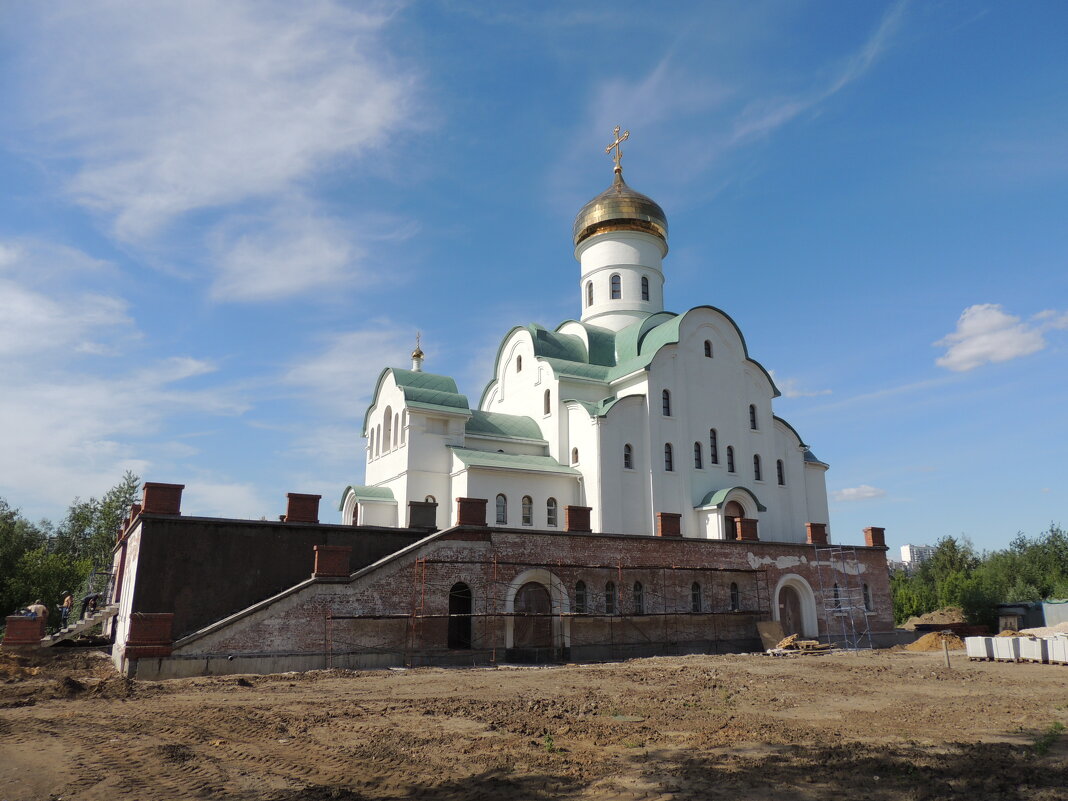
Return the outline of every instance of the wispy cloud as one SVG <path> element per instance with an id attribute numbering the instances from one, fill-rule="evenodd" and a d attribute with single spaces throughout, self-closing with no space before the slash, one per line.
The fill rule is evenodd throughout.
<path id="1" fill-rule="evenodd" d="M 957 322 L 956 330 L 933 344 L 947 349 L 945 354 L 936 360 L 937 365 L 956 372 L 965 372 L 986 364 L 1003 362 L 1029 355 L 1044 349 L 1047 343 L 1043 333 L 1049 330 L 1068 328 L 1068 313 L 1047 310 L 1034 315 L 1028 323 L 1006 312 L 1000 304 L 976 304 L 964 310 Z"/>
<path id="2" fill-rule="evenodd" d="M 887 491 L 865 484 L 856 487 L 837 490 L 833 491 L 831 494 L 833 500 L 840 503 L 862 501 L 885 497 Z"/>
<path id="3" fill-rule="evenodd" d="M 28 12 L 26 45 L 13 62 L 25 87 L 22 100 L 33 123 L 25 133 L 26 146 L 70 176 L 66 186 L 70 198 L 98 213 L 118 240 L 155 249 L 174 222 L 205 222 L 195 213 L 244 214 L 240 224 L 213 239 L 219 273 L 212 295 L 250 301 L 324 286 L 360 260 L 361 245 L 322 212 L 309 194 L 312 178 L 359 161 L 383 154 L 398 135 L 416 125 L 418 103 L 415 76 L 395 60 L 383 41 L 391 10 L 387 4 L 350 4 L 329 0 L 295 4 L 278 0 L 215 3 L 201 0 L 140 5 L 108 0 L 91 4 L 48 4 Z M 268 199 L 286 212 L 248 216 L 248 204 Z M 267 270 L 250 281 L 255 262 Z M 277 266 L 286 259 L 293 265 L 286 274 Z"/>
<path id="4" fill-rule="evenodd" d="M 337 333 L 324 337 L 322 346 L 317 353 L 302 359 L 287 371 L 283 378 L 284 383 L 298 388 L 309 401 L 344 419 L 362 419 L 378 376 L 384 366 L 410 367 L 410 353 L 414 346 L 414 330 L 400 327 L 390 321 L 378 320 L 364 330 Z"/>
<path id="5" fill-rule="evenodd" d="M 814 390 L 808 390 L 802 388 L 798 379 L 780 376 L 773 370 L 768 371 L 775 384 L 786 398 L 812 397 L 824 396 L 832 394 L 832 390 L 828 389 Z"/>

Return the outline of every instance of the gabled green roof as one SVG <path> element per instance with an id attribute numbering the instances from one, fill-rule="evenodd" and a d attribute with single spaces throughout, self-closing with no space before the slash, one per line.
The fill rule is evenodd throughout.
<path id="1" fill-rule="evenodd" d="M 342 494 L 338 509 L 343 512 L 345 499 L 350 491 L 355 495 L 358 501 L 376 501 L 383 502 L 396 501 L 392 489 L 385 487 L 378 487 L 362 485 L 350 485 L 345 488 Z"/>
<path id="2" fill-rule="evenodd" d="M 733 491 L 739 491 L 744 492 L 749 495 L 757 506 L 758 511 L 762 512 L 766 511 L 766 507 L 762 505 L 760 501 L 752 491 L 743 486 L 737 486 L 716 490 L 710 491 L 694 509 L 709 508 L 717 508 L 723 505 L 728 495 Z"/>
<path id="3" fill-rule="evenodd" d="M 362 435 L 366 436 L 370 410 L 376 405 L 381 387 L 386 376 L 391 374 L 404 396 L 406 405 L 411 408 L 449 413 L 469 413 L 470 409 L 467 397 L 459 393 L 455 380 L 447 376 L 396 368 L 386 368 L 382 370 L 376 383 L 371 402 L 364 416 Z"/>
<path id="4" fill-rule="evenodd" d="M 574 399 L 564 399 L 563 403 L 576 403 L 585 408 L 591 417 L 603 417 L 618 403 L 623 400 L 634 398 L 645 398 L 645 394 L 636 394 L 620 397 L 612 396 L 597 402 L 591 402 Z"/>
<path id="5" fill-rule="evenodd" d="M 544 437 L 538 424 L 531 417 L 499 413 L 472 410 L 472 416 L 466 422 L 466 433 L 474 435 L 484 435 L 496 437 L 528 439 L 544 442 Z"/>
<path id="6" fill-rule="evenodd" d="M 658 312 L 616 332 L 581 323 L 586 330 L 593 353 L 589 354 L 580 337 L 549 331 L 536 324 L 514 328 L 505 335 L 499 346 L 494 366 L 494 377 L 483 391 L 479 406 L 483 403 L 496 383 L 504 346 L 518 329 L 527 330 L 532 337 L 536 357 L 551 367 L 558 376 L 610 383 L 649 366 L 656 354 L 665 346 L 679 342 L 681 324 L 689 314 L 699 310 L 711 310 L 720 315 L 732 325 L 740 341 L 745 358 L 762 372 L 769 382 L 774 398 L 782 395 L 767 370 L 749 356 L 745 339 L 734 320 L 719 308 L 705 305 L 695 307 L 680 315 L 672 312 Z"/>
<path id="7" fill-rule="evenodd" d="M 490 468 L 580 476 L 579 470 L 563 465 L 550 456 L 515 454 L 474 450 L 450 445 L 451 452 L 467 467 L 475 467 Z"/>

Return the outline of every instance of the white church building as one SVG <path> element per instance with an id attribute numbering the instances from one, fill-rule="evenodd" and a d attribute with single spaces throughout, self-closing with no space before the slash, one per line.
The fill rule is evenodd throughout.
<path id="1" fill-rule="evenodd" d="M 705 305 L 678 314 L 663 309 L 664 260 L 668 252 L 668 224 L 661 206 L 623 182 L 617 145 L 614 183 L 580 209 L 574 224 L 574 254 L 580 265 L 577 292 L 582 314 L 551 329 L 535 324 L 514 327 L 501 340 L 492 377 L 474 408 L 450 377 L 423 371 L 423 353 L 417 346 L 410 369 L 385 368 L 380 375 L 364 420 L 366 485 L 346 487 L 340 506 L 343 524 L 405 526 L 409 502 L 435 502 L 438 529 L 457 524 L 457 498 L 487 498 L 489 522 L 499 527 L 549 529 L 563 527 L 565 507 L 588 507 L 592 532 L 655 535 L 666 514 L 683 537 L 721 540 L 758 538 L 767 541 L 806 543 L 806 524 L 828 524 L 825 469 L 791 425 L 774 414 L 773 403 L 780 393 L 768 371 L 750 356 L 742 331 L 724 311 Z"/>

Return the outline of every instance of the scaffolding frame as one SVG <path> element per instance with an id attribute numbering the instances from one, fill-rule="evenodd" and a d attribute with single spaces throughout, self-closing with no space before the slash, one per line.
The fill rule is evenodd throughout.
<path id="1" fill-rule="evenodd" d="M 845 650 L 873 650 L 868 615 L 870 611 L 860 577 L 860 565 L 855 546 L 841 545 L 815 545 L 815 562 L 827 642 Z"/>
<path id="2" fill-rule="evenodd" d="M 408 612 L 338 616 L 326 611 L 324 631 L 329 662 L 346 653 L 402 653 L 403 664 L 412 667 L 432 663 L 445 656 L 454 664 L 496 664 L 508 646 L 506 641 L 507 619 L 548 618 L 568 626 L 568 647 L 601 646 L 610 660 L 626 659 L 643 651 L 666 655 L 694 652 L 694 643 L 704 643 L 704 653 L 722 653 L 736 650 L 741 643 L 758 639 L 754 623 L 771 619 L 767 568 L 698 567 L 673 564 L 632 564 L 596 562 L 501 560 L 494 553 L 478 559 L 420 557 L 413 562 Z M 523 571 L 534 568 L 550 571 L 565 586 L 571 606 L 568 612 L 529 613 L 505 610 L 509 586 Z M 426 623 L 454 618 L 501 621 L 501 625 L 471 626 L 471 647 L 466 652 L 426 642 Z M 345 642 L 344 630 L 333 623 L 341 620 L 406 621 L 402 643 L 391 637 L 379 642 Z M 462 580 L 478 599 L 469 614 L 429 611 L 428 596 L 448 598 L 452 586 Z M 753 637 L 721 636 L 729 618 L 752 619 Z M 610 580 L 615 582 L 614 612 L 606 612 L 590 601 L 599 596 L 598 580 L 602 587 Z M 599 636 L 581 638 L 570 624 L 577 620 L 603 621 L 607 624 Z M 587 583 L 587 610 L 574 610 L 574 585 L 579 579 Z M 447 577 L 435 576 L 434 566 L 472 567 L 460 580 L 452 569 Z M 688 573 L 701 586 L 700 611 L 693 610 L 692 582 L 681 578 Z M 642 581 L 642 609 L 634 609 L 633 581 Z M 552 654 L 540 661 L 563 661 L 570 655 L 561 653 L 554 635 Z M 731 595 L 729 579 L 737 577 L 738 593 Z"/>

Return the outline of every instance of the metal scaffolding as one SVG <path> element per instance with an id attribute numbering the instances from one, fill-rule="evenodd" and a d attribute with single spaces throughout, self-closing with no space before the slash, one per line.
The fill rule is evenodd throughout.
<path id="1" fill-rule="evenodd" d="M 408 611 L 385 614 L 335 615 L 327 612 L 323 630 L 330 664 L 339 663 L 342 654 L 377 653 L 401 654 L 405 665 L 495 663 L 499 661 L 558 661 L 568 659 L 575 649 L 593 646 L 611 661 L 650 654 L 719 653 L 736 651 L 760 640 L 754 624 L 771 618 L 767 569 L 696 567 L 668 564 L 627 565 L 620 561 L 605 563 L 504 561 L 491 554 L 475 559 L 421 558 L 413 562 Z M 529 569 L 544 569 L 558 579 L 569 601 L 566 613 L 555 604 L 549 613 L 509 611 L 507 602 L 517 577 Z M 528 620 L 531 624 L 549 618 L 549 627 L 568 628 L 568 653 L 554 647 L 543 654 L 507 652 L 506 631 Z M 441 604 L 459 580 L 468 585 L 474 601 L 470 614 L 449 614 Z M 469 649 L 448 649 L 445 635 L 450 619 L 461 618 L 472 623 Z M 340 621 L 394 621 L 375 635 L 369 626 L 360 626 L 358 633 Z M 585 603 L 577 603 L 576 586 L 580 580 L 588 587 Z M 610 611 L 606 609 L 605 591 L 611 581 L 615 592 Z"/>
<path id="2" fill-rule="evenodd" d="M 848 650 L 873 649 L 868 618 L 871 604 L 867 588 L 860 578 L 860 566 L 855 547 L 839 545 L 816 545 L 815 550 L 815 560 L 827 642 Z"/>

